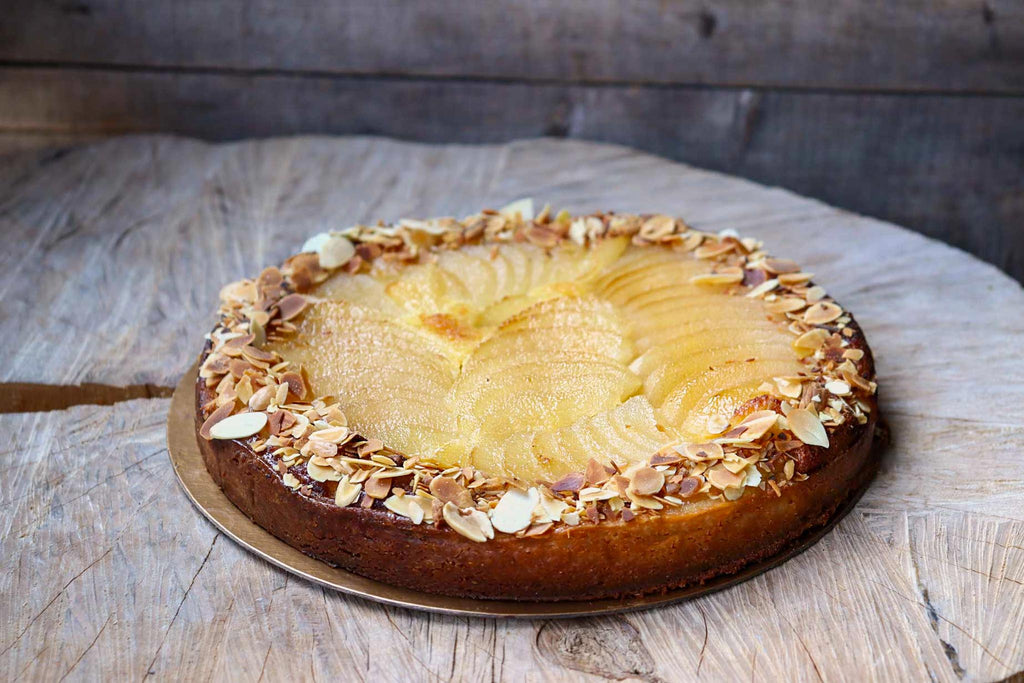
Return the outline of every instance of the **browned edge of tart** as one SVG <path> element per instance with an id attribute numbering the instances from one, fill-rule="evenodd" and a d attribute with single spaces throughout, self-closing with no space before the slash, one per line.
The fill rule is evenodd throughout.
<path id="1" fill-rule="evenodd" d="M 779 489 L 749 489 L 738 501 L 703 500 L 625 521 L 621 519 L 554 528 L 539 536 L 500 535 L 486 543 L 476 543 L 442 524 L 416 524 L 384 508 L 378 499 L 369 506 L 338 507 L 323 484 L 310 479 L 301 465 L 286 470 L 302 484 L 295 489 L 284 484 L 271 455 L 255 452 L 246 440 L 197 440 L 206 466 L 227 497 L 255 523 L 307 555 L 368 578 L 416 590 L 457 597 L 546 601 L 619 598 L 675 589 L 739 571 L 745 566 L 775 556 L 810 530 L 826 523 L 848 498 L 867 484 L 877 468 L 875 433 L 878 413 L 876 396 L 871 396 L 867 422 L 848 421 L 829 429 L 829 448 L 804 445 L 787 456 L 807 478 Z M 865 351 L 859 365 L 865 377 L 874 377 L 873 359 L 859 327 L 851 320 L 850 347 Z M 203 420 L 202 406 L 214 397 L 212 390 L 200 379 L 196 385 L 197 431 Z"/>

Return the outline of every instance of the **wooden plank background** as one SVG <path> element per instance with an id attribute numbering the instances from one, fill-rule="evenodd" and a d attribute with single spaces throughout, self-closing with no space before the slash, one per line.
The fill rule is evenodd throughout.
<path id="1" fill-rule="evenodd" d="M 1024 281 L 1024 26 L 1024 4 L 1016 0 L 910 0 L 897 3 L 797 0 L 636 0 L 465 2 L 461 0 L 279 3 L 266 0 L 186 0 L 158 4 L 119 0 L 7 1 L 0 27 L 0 150 L 71 143 L 114 134 L 162 131 L 217 140 L 289 134 L 377 134 L 428 142 L 486 143 L 545 135 L 614 142 L 800 192 L 858 212 L 885 218 L 969 250 Z"/>

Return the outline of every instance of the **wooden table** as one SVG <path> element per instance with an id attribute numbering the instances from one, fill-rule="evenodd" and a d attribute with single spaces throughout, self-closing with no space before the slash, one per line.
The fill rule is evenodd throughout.
<path id="1" fill-rule="evenodd" d="M 4 351 L 0 518 L 0 678 L 161 679 L 507 680 L 590 679 L 1000 680 L 1024 671 L 1024 361 L 1024 292 L 1016 282 L 961 252 L 895 227 L 790 194 L 612 146 L 539 140 L 496 146 L 423 146 L 369 138 L 296 138 L 213 146 L 192 140 L 145 136 L 119 139 L 69 151 L 24 152 L 0 163 L 0 329 Z M 860 319 L 877 354 L 883 407 L 895 437 L 879 477 L 854 511 L 820 543 L 794 560 L 738 587 L 677 606 L 627 615 L 568 621 L 498 621 L 446 617 L 391 608 L 323 591 L 246 554 L 194 511 L 172 475 L 163 439 L 168 390 L 194 358 L 223 283 L 278 262 L 314 231 L 382 218 L 466 213 L 528 195 L 574 211 L 609 209 L 677 213 L 701 229 L 731 228 L 763 238 L 774 252 L 798 258 Z"/>

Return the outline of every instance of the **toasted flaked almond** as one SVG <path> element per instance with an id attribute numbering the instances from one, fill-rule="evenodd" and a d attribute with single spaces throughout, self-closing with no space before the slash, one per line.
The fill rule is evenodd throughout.
<path id="1" fill-rule="evenodd" d="M 253 393 L 248 402 L 249 408 L 253 411 L 261 411 L 267 409 L 275 396 L 276 390 L 276 386 L 264 386 Z"/>
<path id="2" fill-rule="evenodd" d="M 280 376 L 280 380 L 283 386 L 287 386 L 287 392 L 292 395 L 295 399 L 300 401 L 304 399 L 306 395 L 307 389 L 305 382 L 302 377 L 298 372 L 291 371 L 285 373 Z"/>
<path id="3" fill-rule="evenodd" d="M 819 285 L 813 285 L 815 286 L 808 287 L 804 293 L 804 296 L 808 303 L 812 303 L 822 300 L 827 294 L 825 288 Z"/>
<path id="4" fill-rule="evenodd" d="M 277 302 L 277 306 L 280 317 L 283 321 L 291 320 L 300 314 L 305 309 L 308 304 L 308 300 L 303 295 L 296 293 L 292 293 L 282 298 Z"/>
<path id="5" fill-rule="evenodd" d="M 596 487 L 588 487 L 580 490 L 577 495 L 578 500 L 582 503 L 596 502 L 603 500 L 608 500 L 617 496 L 619 494 L 614 490 L 605 489 Z"/>
<path id="6" fill-rule="evenodd" d="M 351 241 L 340 235 L 336 235 L 332 234 L 320 244 L 316 250 L 320 267 L 326 269 L 332 269 L 340 267 L 346 264 L 355 254 L 355 248 Z"/>
<path id="7" fill-rule="evenodd" d="M 737 438 L 747 441 L 753 441 L 759 438 L 775 426 L 779 415 L 773 411 L 767 410 L 762 411 L 757 411 L 747 416 L 738 426 L 746 428 Z"/>
<path id="8" fill-rule="evenodd" d="M 773 279 L 769 279 L 757 285 L 746 294 L 746 297 L 751 298 L 759 298 L 778 287 L 780 281 L 774 278 Z M 761 272 L 759 271 L 751 271 L 754 272 Z"/>
<path id="9" fill-rule="evenodd" d="M 392 485 L 389 477 L 381 477 L 380 474 L 375 474 L 367 479 L 364 483 L 364 489 L 367 495 L 373 498 L 380 499 L 384 499 L 390 492 Z"/>
<path id="10" fill-rule="evenodd" d="M 336 444 L 341 444 L 346 440 L 350 433 L 349 428 L 342 426 L 322 429 L 314 432 L 316 439 L 330 442 Z"/>
<path id="11" fill-rule="evenodd" d="M 804 314 L 803 319 L 807 324 L 816 325 L 825 324 L 837 320 L 842 314 L 842 310 L 837 304 L 830 302 L 820 301 L 810 306 Z"/>
<path id="12" fill-rule="evenodd" d="M 772 301 L 766 302 L 763 307 L 770 313 L 779 314 L 795 312 L 805 308 L 807 304 L 805 300 L 799 297 L 781 297 Z"/>
<path id="13" fill-rule="evenodd" d="M 300 488 L 301 482 L 295 475 L 287 471 L 282 477 L 282 481 L 285 485 L 294 490 Z"/>
<path id="14" fill-rule="evenodd" d="M 653 496 L 645 495 L 634 492 L 627 491 L 627 495 L 633 508 L 641 508 L 653 510 L 661 510 L 664 506 L 658 499 Z"/>
<path id="15" fill-rule="evenodd" d="M 251 345 L 244 345 L 240 350 L 242 356 L 251 361 L 266 363 L 273 362 L 276 358 L 275 354 L 255 347 Z"/>
<path id="16" fill-rule="evenodd" d="M 588 463 L 585 473 L 585 479 L 587 484 L 594 485 L 600 485 L 607 481 L 614 472 L 614 469 L 610 472 L 600 462 L 593 458 L 591 458 Z"/>
<path id="17" fill-rule="evenodd" d="M 742 486 L 745 477 L 735 473 L 731 472 L 721 464 L 718 464 L 706 471 L 706 476 L 709 482 L 715 487 L 723 490 L 736 487 Z"/>
<path id="18" fill-rule="evenodd" d="M 643 467 L 633 472 L 630 483 L 630 489 L 634 492 L 643 496 L 656 494 L 661 490 L 665 483 L 665 478 L 664 473 L 649 467 Z"/>
<path id="19" fill-rule="evenodd" d="M 850 394 L 851 390 L 851 385 L 847 382 L 843 380 L 832 380 L 825 383 L 825 388 L 831 393 L 836 396 L 846 396 Z"/>
<path id="20" fill-rule="evenodd" d="M 551 490 L 555 492 L 573 492 L 578 491 L 582 488 L 586 481 L 585 473 L 573 472 L 566 475 L 551 485 Z"/>
<path id="21" fill-rule="evenodd" d="M 248 412 L 229 416 L 213 424 L 209 431 L 211 439 L 240 439 L 249 437 L 259 432 L 267 424 L 268 418 L 266 414 L 261 412 Z"/>
<path id="22" fill-rule="evenodd" d="M 311 479 L 319 482 L 332 481 L 340 481 L 342 474 L 329 466 L 323 466 L 315 464 L 311 460 L 307 462 L 307 471 Z"/>
<path id="23" fill-rule="evenodd" d="M 723 415 L 714 415 L 708 418 L 706 425 L 707 432 L 712 435 L 722 433 L 729 425 L 729 418 Z"/>
<path id="24" fill-rule="evenodd" d="M 317 434 L 315 432 L 313 437 L 309 439 L 308 444 L 310 453 L 326 458 L 335 457 L 338 453 L 338 445 L 334 443 L 317 438 Z"/>
<path id="25" fill-rule="evenodd" d="M 494 537 L 494 531 L 491 521 L 484 513 L 474 509 L 469 510 L 464 513 L 453 502 L 446 502 L 442 509 L 442 515 L 446 523 L 455 531 L 461 535 L 475 542 L 484 542 Z"/>
<path id="26" fill-rule="evenodd" d="M 357 453 L 360 457 L 365 457 L 381 450 L 384 444 L 380 439 L 370 438 L 358 446 Z"/>
<path id="27" fill-rule="evenodd" d="M 744 482 L 744 486 L 749 487 L 759 487 L 763 479 L 762 475 L 756 466 L 751 466 L 747 468 L 746 474 L 746 478 Z"/>
<path id="28" fill-rule="evenodd" d="M 640 227 L 639 232 L 640 237 L 649 240 L 654 241 L 671 234 L 676 230 L 676 221 L 673 217 L 666 215 L 660 214 L 651 217 L 644 221 Z"/>
<path id="29" fill-rule="evenodd" d="M 783 470 L 784 475 L 787 480 L 792 479 L 795 473 L 795 461 L 791 460 L 787 460 L 784 465 Z"/>
<path id="30" fill-rule="evenodd" d="M 527 197 L 509 203 L 499 209 L 499 213 L 506 218 L 514 219 L 518 216 L 522 221 L 532 221 L 534 218 L 534 203 L 532 198 Z"/>
<path id="31" fill-rule="evenodd" d="M 349 475 L 344 475 L 339 481 L 335 496 L 335 503 L 340 507 L 345 507 L 355 502 L 361 492 L 362 488 L 360 484 L 351 482 Z"/>
<path id="32" fill-rule="evenodd" d="M 781 284 L 791 286 L 805 283 L 813 278 L 813 273 L 805 272 L 795 272 L 791 273 L 787 273 L 779 274 L 778 279 Z"/>
<path id="33" fill-rule="evenodd" d="M 677 452 L 684 456 L 688 459 L 696 462 L 720 460 L 724 457 L 724 451 L 722 446 L 718 443 L 708 442 L 710 443 L 690 444 L 685 444 L 676 448 Z"/>
<path id="34" fill-rule="evenodd" d="M 865 355 L 863 349 L 853 348 L 848 348 L 843 352 L 842 357 L 849 360 L 854 361 L 858 361 L 862 359 Z"/>
<path id="35" fill-rule="evenodd" d="M 539 503 L 534 510 L 534 515 L 533 522 L 538 523 L 555 522 L 560 520 L 562 515 L 569 506 L 564 500 L 550 497 L 545 495 L 541 497 Z"/>
<path id="36" fill-rule="evenodd" d="M 830 336 L 828 332 L 823 329 L 817 328 L 808 331 L 794 340 L 793 347 L 801 357 L 812 355 L 823 346 Z"/>
<path id="37" fill-rule="evenodd" d="M 824 447 L 829 447 L 829 440 L 825 429 L 817 415 L 805 408 L 793 408 L 787 416 L 789 426 L 794 435 L 805 444 Z"/>
<path id="38" fill-rule="evenodd" d="M 769 272 L 777 274 L 791 273 L 798 272 L 800 269 L 796 263 L 790 260 L 771 258 L 764 259 L 764 268 Z"/>
<path id="39" fill-rule="evenodd" d="M 736 269 L 736 272 L 716 272 L 699 274 L 689 278 L 689 283 L 694 285 L 711 286 L 734 284 L 742 282 L 743 278 L 742 270 Z"/>
<path id="40" fill-rule="evenodd" d="M 473 498 L 469 491 L 461 484 L 452 477 L 448 476 L 437 476 L 430 481 L 429 488 L 431 493 L 443 503 L 452 503 L 461 508 L 468 508 L 473 506 Z"/>
<path id="41" fill-rule="evenodd" d="M 430 508 L 430 501 L 417 496 L 405 495 L 392 495 L 384 501 L 384 506 L 388 509 L 397 514 L 408 519 L 418 526 L 424 521 L 426 509 Z"/>
<path id="42" fill-rule="evenodd" d="M 722 241 L 706 242 L 694 250 L 694 255 L 700 259 L 713 259 L 730 252 L 734 250 L 737 244 L 734 240 L 723 240 Z"/>
<path id="43" fill-rule="evenodd" d="M 204 422 L 199 431 L 199 435 L 206 440 L 210 440 L 214 438 L 211 434 L 211 429 L 217 424 L 230 416 L 234 408 L 234 401 L 230 401 L 219 406 Z"/>
<path id="44" fill-rule="evenodd" d="M 774 382 L 779 393 L 783 396 L 790 398 L 799 398 L 803 390 L 803 378 L 798 377 L 777 377 L 773 378 Z"/>
<path id="45" fill-rule="evenodd" d="M 490 514 L 490 520 L 494 528 L 505 533 L 512 534 L 527 528 L 531 522 L 534 510 L 540 499 L 539 491 L 535 488 L 531 488 L 525 492 L 517 489 L 510 489 L 504 494 Z"/>

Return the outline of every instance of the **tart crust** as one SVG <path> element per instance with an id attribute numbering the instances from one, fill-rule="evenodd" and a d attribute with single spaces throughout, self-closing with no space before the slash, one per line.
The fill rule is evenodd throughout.
<path id="1" fill-rule="evenodd" d="M 800 444 L 785 453 L 774 453 L 780 462 L 767 464 L 781 471 L 783 462 L 788 464 L 787 484 L 745 488 L 737 499 L 700 495 L 657 511 L 639 510 L 644 514 L 604 517 L 575 524 L 547 524 L 538 534 L 498 534 L 480 543 L 446 525 L 435 507 L 434 523 L 417 523 L 362 495 L 363 504 L 336 505 L 331 487 L 283 466 L 261 438 L 208 438 L 211 412 L 224 404 L 209 373 L 196 383 L 196 424 L 198 445 L 210 474 L 232 502 L 258 525 L 306 554 L 349 571 L 384 582 L 426 592 L 461 597 L 550 601 L 613 598 L 674 589 L 726 574 L 779 553 L 810 530 L 828 522 L 850 495 L 865 486 L 875 472 L 875 429 L 878 417 L 872 356 L 858 325 L 844 312 L 843 351 L 855 351 L 856 380 L 871 388 L 857 396 L 857 417 L 827 426 L 828 447 Z M 201 358 L 205 365 L 215 347 L 210 341 Z M 761 283 L 742 283 L 751 289 Z"/>

